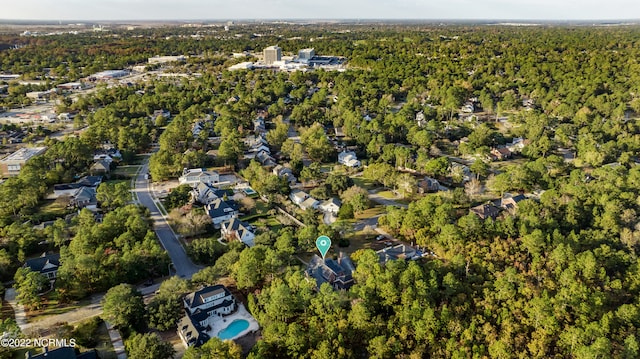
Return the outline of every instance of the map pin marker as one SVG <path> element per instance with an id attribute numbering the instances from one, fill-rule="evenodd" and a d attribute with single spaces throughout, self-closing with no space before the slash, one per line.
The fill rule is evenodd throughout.
<path id="1" fill-rule="evenodd" d="M 331 241 L 329 237 L 322 235 L 317 238 L 316 242 L 316 246 L 320 252 L 324 261 L 325 256 L 331 246 Z"/>

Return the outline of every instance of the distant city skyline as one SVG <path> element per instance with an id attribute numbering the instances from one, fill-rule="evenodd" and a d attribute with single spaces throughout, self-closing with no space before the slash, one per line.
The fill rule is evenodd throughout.
<path id="1" fill-rule="evenodd" d="M 17 0 L 3 4 L 0 20 L 47 20 L 52 21 L 87 20 L 205 20 L 228 19 L 449 19 L 472 20 L 509 19 L 518 20 L 620 20 L 640 18 L 640 2 L 633 0 L 444 0 L 350 0 L 345 1 L 331 0 L 315 1 L 301 0 L 98 0 Z"/>

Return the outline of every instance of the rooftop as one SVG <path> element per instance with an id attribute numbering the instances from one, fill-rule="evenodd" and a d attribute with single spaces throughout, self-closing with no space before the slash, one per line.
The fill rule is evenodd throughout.
<path id="1" fill-rule="evenodd" d="M 46 150 L 46 147 L 33 147 L 31 148 L 22 148 L 4 158 L 2 161 L 15 161 L 17 162 L 26 161 L 35 156 L 40 154 Z"/>

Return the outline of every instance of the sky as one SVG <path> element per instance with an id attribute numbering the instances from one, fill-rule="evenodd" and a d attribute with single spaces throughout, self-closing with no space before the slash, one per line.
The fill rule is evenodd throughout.
<path id="1" fill-rule="evenodd" d="M 538 20 L 616 20 L 640 18 L 640 1 L 636 0 L 3 0 L 0 15 L 0 19 L 7 20 L 189 20 L 246 19 L 489 19 Z"/>

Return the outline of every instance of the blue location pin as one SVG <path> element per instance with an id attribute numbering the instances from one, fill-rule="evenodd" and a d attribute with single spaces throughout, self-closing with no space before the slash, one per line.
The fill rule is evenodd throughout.
<path id="1" fill-rule="evenodd" d="M 323 235 L 318 237 L 316 241 L 316 245 L 322 256 L 324 262 L 324 260 L 325 256 L 331 246 L 331 241 L 329 237 Z"/>

